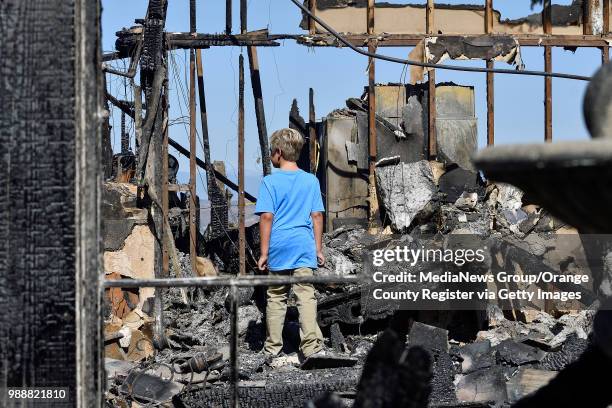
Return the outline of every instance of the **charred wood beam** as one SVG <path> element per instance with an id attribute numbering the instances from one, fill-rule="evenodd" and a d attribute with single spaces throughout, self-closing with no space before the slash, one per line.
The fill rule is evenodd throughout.
<path id="1" fill-rule="evenodd" d="M 238 211 L 239 233 L 239 275 L 242 276 L 246 275 L 246 246 L 245 223 L 245 208 L 244 185 L 245 178 L 244 169 L 244 117 L 244 58 L 242 54 L 239 57 L 239 103 L 238 126 L 238 178 L 239 182 L 238 197 Z M 242 0 L 242 3 L 246 4 L 246 0 Z M 243 7 L 246 14 L 246 6 Z M 246 22 L 246 15 L 244 21 Z"/>
<path id="2" fill-rule="evenodd" d="M 155 121 L 159 113 L 159 107 L 161 98 L 162 88 L 165 76 L 166 67 L 162 65 L 157 71 L 152 84 L 151 99 L 147 105 L 147 109 L 142 128 L 141 143 L 141 147 L 139 151 L 138 161 L 137 176 L 142 178 L 147 160 L 149 149 L 149 145 L 154 129 Z"/>
<path id="3" fill-rule="evenodd" d="M 134 120 L 135 114 L 134 104 L 127 101 L 123 101 L 119 100 L 109 93 L 107 91 L 106 95 L 106 99 L 119 109 L 123 113 L 127 115 Z"/>
<path id="4" fill-rule="evenodd" d="M 517 34 L 511 36 L 519 42 L 521 46 L 531 46 L 538 47 L 546 45 L 560 47 L 602 47 L 609 44 L 607 42 L 612 40 L 612 36 L 586 35 L 549 35 L 527 34 Z M 423 39 L 431 37 L 431 35 L 423 34 L 390 34 L 382 33 L 377 35 L 378 47 L 393 47 L 414 46 L 420 43 Z M 324 46 L 341 47 L 343 46 L 333 35 L 324 33 L 313 35 L 300 35 L 296 36 L 284 35 L 284 39 L 293 38 L 300 44 L 308 46 Z M 353 46 L 364 47 L 369 37 L 367 34 L 345 34 L 344 36 Z M 488 35 L 484 34 L 470 37 L 487 39 L 492 38 L 493 42 L 498 35 L 494 34 Z M 453 35 L 440 34 L 435 37 L 445 37 Z M 507 37 L 507 33 L 500 36 Z M 269 38 L 274 39 L 273 34 Z"/>
<path id="5" fill-rule="evenodd" d="M 166 37 L 168 41 L 170 49 L 208 48 L 215 46 L 279 46 L 280 44 L 272 39 L 267 35 L 245 33 L 245 34 L 230 35 L 224 34 L 198 34 L 192 35 L 189 33 L 167 33 Z M 277 37 L 274 39 L 281 39 Z"/>
<path id="6" fill-rule="evenodd" d="M 34 406 L 34 400 L 9 400 L 7 387 L 67 387 L 67 398 L 47 405 L 102 407 L 104 391 L 104 371 L 102 353 L 102 310 L 99 201 L 101 180 L 101 113 L 104 97 L 100 67 L 100 3 L 86 0 L 49 0 L 41 2 L 0 1 L 0 54 L 2 58 L 2 78 L 0 85 L 0 210 L 3 215 L 0 225 L 0 353 L 3 367 L 0 371 L 0 400 L 3 406 Z"/>
<path id="7" fill-rule="evenodd" d="M 138 41 L 136 47 L 134 54 L 131 60 L 130 66 L 127 72 L 116 70 L 103 63 L 102 68 L 103 72 L 121 76 L 129 78 L 134 78 L 136 74 L 138 65 L 142 51 L 142 41 Z"/>
<path id="8" fill-rule="evenodd" d="M 227 35 L 231 35 L 232 31 L 232 0 L 226 0 L 226 16 L 225 14 L 226 20 L 226 25 L 225 32 Z"/>
<path id="9" fill-rule="evenodd" d="M 259 66 L 257 51 L 256 47 L 251 46 L 247 48 L 249 62 L 251 82 L 255 106 L 255 110 L 258 133 L 260 145 L 263 171 L 264 176 L 271 174 L 271 167 L 267 128 L 265 114 Z"/>
<path id="10" fill-rule="evenodd" d="M 238 185 L 229 179 L 221 173 L 215 169 L 214 174 L 216 179 L 224 184 L 229 188 L 236 192 L 240 191 L 239 190 Z M 169 145 L 176 149 L 177 151 L 185 156 L 189 157 L 190 151 L 184 147 L 173 139 L 169 137 L 168 141 Z M 252 195 L 245 191 L 245 198 L 254 203 L 258 200 Z M 196 157 L 196 163 L 201 169 L 206 169 L 206 164 L 200 159 Z"/>

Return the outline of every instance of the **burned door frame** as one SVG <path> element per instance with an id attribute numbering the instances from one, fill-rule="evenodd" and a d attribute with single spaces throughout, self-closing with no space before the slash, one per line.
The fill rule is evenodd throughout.
<path id="1" fill-rule="evenodd" d="M 101 291 L 99 201 L 101 174 L 101 138 L 102 100 L 100 66 L 100 3 L 92 0 L 49 0 L 24 2 L 17 0 L 0 3 L 0 12 L 2 16 L 0 52 L 3 56 L 0 86 L 0 154 L 3 163 L 0 173 L 0 231 L 2 235 L 0 249 L 0 306 L 0 354 L 3 367 L 0 371 L 0 402 L 8 407 L 6 387 L 69 387 L 69 406 L 102 406 L 101 314 L 100 309 Z M 20 401 L 26 407 L 32 402 Z"/>

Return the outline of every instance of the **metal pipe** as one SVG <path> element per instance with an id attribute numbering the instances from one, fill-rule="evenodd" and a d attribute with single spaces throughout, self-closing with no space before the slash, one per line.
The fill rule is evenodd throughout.
<path id="1" fill-rule="evenodd" d="M 147 279 L 135 279 L 105 280 L 102 285 L 106 288 L 116 287 L 123 288 L 160 287 L 204 287 L 225 286 L 248 287 L 286 285 L 300 283 L 325 284 L 340 284 L 357 283 L 361 281 L 361 276 L 356 275 L 342 276 L 310 276 L 304 277 L 276 275 L 260 276 L 262 275 L 252 276 L 247 275 L 239 277 L 232 276 L 206 277 L 195 277 Z"/>
<path id="2" fill-rule="evenodd" d="M 242 54 L 239 57 L 239 104 L 238 127 L 238 182 L 239 186 L 238 197 L 238 212 L 239 234 L 239 274 L 242 276 L 246 274 L 246 247 L 245 224 L 245 209 L 244 186 L 244 180 L 245 176 L 244 169 L 244 58 Z"/>
<path id="3" fill-rule="evenodd" d="M 487 72 L 516 75 L 526 75 L 548 77 L 553 77 L 569 79 L 589 81 L 591 77 L 569 74 L 538 71 L 532 71 L 526 70 L 520 71 L 508 69 L 491 69 L 476 67 L 461 67 L 449 65 L 428 63 L 392 57 L 374 53 L 369 51 L 365 51 L 355 46 L 330 26 L 319 18 L 315 16 L 305 7 L 301 4 L 299 0 L 290 0 L 307 15 L 313 18 L 319 24 L 342 43 L 354 51 L 365 56 L 396 63 L 431 68 L 435 68 L 455 71 L 470 72 L 478 72 L 482 73 Z"/>

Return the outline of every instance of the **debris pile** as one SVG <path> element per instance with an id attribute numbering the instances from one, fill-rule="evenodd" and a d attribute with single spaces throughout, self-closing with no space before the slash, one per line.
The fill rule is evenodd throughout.
<path id="1" fill-rule="evenodd" d="M 316 407 L 368 406 L 371 401 L 401 403 L 413 401 L 410 406 L 499 406 L 514 402 L 544 385 L 583 353 L 588 346 L 594 311 L 519 309 L 502 310 L 493 304 L 485 311 L 433 311 L 401 312 L 388 303 L 362 304 L 361 285 L 317 286 L 318 320 L 332 356 L 305 368 L 297 352 L 299 325 L 295 300 L 290 298 L 284 333 L 285 347 L 281 356 L 266 364 L 262 351 L 265 335 L 265 291 L 259 288 L 241 288 L 239 292 L 238 327 L 238 393 L 244 406 L 284 407 L 309 405 Z M 325 265 L 316 272 L 321 275 L 366 273 L 365 262 L 370 251 L 436 235 L 479 234 L 499 240 L 537 241 L 569 229 L 542 209 L 527 202 L 522 192 L 509 185 L 487 183 L 474 171 L 452 164 L 419 161 L 386 165 L 376 168 L 383 213 L 383 225 L 377 234 L 371 234 L 359 225 L 346 225 L 324 234 Z M 151 343 L 139 337 L 139 331 L 147 332 L 148 318 L 134 297 L 123 315 L 113 308 L 107 326 L 107 347 L 106 362 L 109 381 L 108 401 L 127 404 L 153 402 L 173 406 L 229 406 L 231 389 L 229 360 L 230 318 L 227 288 L 187 289 L 170 288 L 164 295 L 167 347 L 154 354 Z M 200 258 L 210 271 L 222 275 L 231 270 L 231 257 L 213 255 L 214 264 L 206 258 Z M 191 276 L 188 256 L 178 252 L 181 276 Z M 384 394 L 379 387 L 397 381 L 399 392 Z M 392 337 L 388 330 L 394 327 L 401 327 Z M 257 240 L 255 224 L 251 238 Z M 217 236 L 218 246 L 222 248 L 222 238 Z M 178 274 L 171 265 L 171 275 Z"/>

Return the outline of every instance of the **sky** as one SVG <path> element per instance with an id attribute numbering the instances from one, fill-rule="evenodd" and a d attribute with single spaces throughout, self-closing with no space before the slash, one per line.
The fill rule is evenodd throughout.
<path id="1" fill-rule="evenodd" d="M 347 48 L 306 47 L 285 39 L 279 47 L 259 47 L 258 52 L 268 133 L 288 125 L 288 116 L 292 100 L 297 99 L 302 116 L 308 118 L 308 88 L 314 88 L 317 121 L 335 109 L 345 107 L 345 99 L 360 96 L 368 82 L 367 58 Z M 229 179 L 237 180 L 237 154 L 238 58 L 241 53 L 245 56 L 245 156 L 246 190 L 256 196 L 262 171 L 246 50 L 241 47 L 214 47 L 203 51 L 204 76 L 212 159 L 225 161 Z M 497 74 L 495 78 L 495 144 L 536 143 L 544 140 L 544 78 Z M 581 105 L 587 82 L 554 78 L 553 83 L 553 141 L 586 139 L 588 135 L 583 121 Z M 178 50 L 171 53 L 170 70 L 170 136 L 188 147 L 188 75 L 189 56 L 187 50 Z M 288 0 L 248 0 L 248 30 L 267 28 L 271 34 L 303 33 L 299 26 L 301 12 Z M 103 51 L 114 51 L 115 31 L 134 25 L 134 19 L 144 17 L 148 0 L 102 0 L 103 9 L 102 20 Z M 437 70 L 436 77 L 438 82 L 452 81 L 459 84 L 474 85 L 479 147 L 486 146 L 486 74 Z M 553 47 L 553 71 L 591 76 L 601 64 L 601 54 L 598 48 L 579 48 L 576 53 Z M 200 33 L 219 33 L 225 30 L 225 0 L 197 0 L 197 26 Z M 170 0 L 166 31 L 189 32 L 189 0 Z M 494 7 L 502 13 L 502 18 L 516 18 L 541 10 L 541 5 L 531 11 L 529 0 L 495 0 Z M 405 82 L 404 65 L 378 60 L 376 67 L 377 83 Z M 527 70 L 543 70 L 543 47 L 523 47 L 521 53 Z M 131 99 L 127 85 L 122 77 L 107 75 L 108 91 L 122 99 Z M 120 151 L 120 113 L 113 108 L 113 148 Z M 411 47 L 380 47 L 378 53 L 404 58 L 410 53 Z M 170 148 L 170 153 L 176 156 L 180 163 L 179 182 L 187 182 L 189 160 Z M 239 1 L 234 0 L 233 31 L 239 29 Z M 484 61 L 444 61 L 450 64 L 469 66 L 484 66 Z M 469 3 L 482 4 L 483 0 L 447 0 L 443 3 L 464 4 Z M 203 174 L 199 175 L 198 192 L 203 195 Z M 114 66 L 124 68 L 130 61 L 116 61 Z M 553 0 L 553 4 L 569 4 L 572 0 Z M 511 68 L 506 63 L 496 63 L 497 68 Z M 425 1 L 403 1 L 397 3 L 425 3 Z M 198 156 L 202 157 L 201 149 L 198 145 Z"/>

